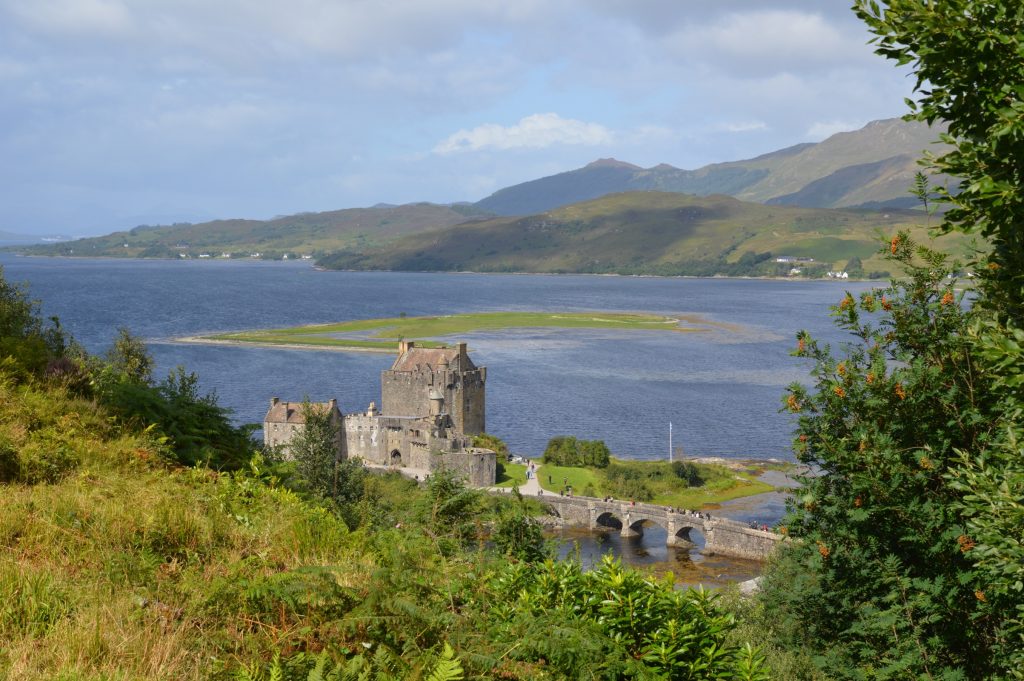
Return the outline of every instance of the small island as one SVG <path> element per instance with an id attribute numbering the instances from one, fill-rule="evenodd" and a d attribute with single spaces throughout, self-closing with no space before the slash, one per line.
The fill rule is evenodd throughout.
<path id="1" fill-rule="evenodd" d="M 336 350 L 393 352 L 396 342 L 414 338 L 420 347 L 438 347 L 444 344 L 430 339 L 480 332 L 530 328 L 601 329 L 687 333 L 735 329 L 732 325 L 711 321 L 696 315 L 666 315 L 636 312 L 555 312 L 516 311 L 512 312 L 483 312 L 436 316 L 382 318 L 275 329 L 253 330 L 177 339 L 181 342 L 254 345 Z"/>

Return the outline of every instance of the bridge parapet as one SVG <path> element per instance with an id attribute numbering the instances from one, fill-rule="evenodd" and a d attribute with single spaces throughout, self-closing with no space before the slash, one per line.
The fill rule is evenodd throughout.
<path id="1" fill-rule="evenodd" d="M 663 527 L 667 533 L 667 544 L 671 546 L 691 547 L 695 546 L 689 533 L 692 528 L 700 531 L 705 540 L 704 553 L 760 560 L 767 558 L 784 537 L 776 533 L 753 529 L 742 523 L 724 518 L 710 517 L 685 511 L 677 512 L 671 507 L 617 500 L 607 501 L 593 497 L 559 496 L 548 494 L 537 498 L 551 508 L 564 525 L 584 527 L 593 530 L 600 528 L 602 517 L 610 515 L 621 523 L 621 534 L 628 537 L 642 534 L 642 523 L 649 521 Z"/>

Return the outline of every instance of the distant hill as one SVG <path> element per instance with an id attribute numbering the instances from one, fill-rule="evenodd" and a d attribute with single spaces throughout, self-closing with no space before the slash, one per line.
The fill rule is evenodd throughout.
<path id="1" fill-rule="evenodd" d="M 925 240 L 927 216 L 918 211 L 881 211 L 770 206 L 719 195 L 700 197 L 670 192 L 647 191 L 613 194 L 528 217 L 500 217 L 402 237 L 384 247 L 346 250 L 320 259 L 319 264 L 329 268 L 443 271 L 462 270 L 497 272 L 564 272 L 683 275 L 762 275 L 785 274 L 794 266 L 825 271 L 859 257 L 865 273 L 884 270 L 885 262 L 876 256 L 880 234 L 888 235 L 903 225 Z M 952 236 L 941 247 L 955 250 L 961 242 Z M 814 258 L 814 263 L 776 262 L 780 258 L 793 260 Z"/>
<path id="2" fill-rule="evenodd" d="M 376 245 L 406 234 L 446 227 L 489 215 L 472 206 L 463 204 L 449 206 L 426 203 L 398 205 L 383 204 L 370 208 L 358 208 L 316 213 L 304 213 L 265 220 L 231 219 L 194 224 L 186 223 L 167 226 L 142 226 L 100 237 L 20 248 L 21 252 L 49 255 L 140 257 L 219 256 L 223 253 L 246 257 L 258 252 L 262 257 L 280 257 L 284 254 L 316 254 L 352 246 L 365 247 Z"/>
<path id="3" fill-rule="evenodd" d="M 700 196 L 723 194 L 749 201 L 813 207 L 851 207 L 866 204 L 877 206 L 912 206 L 906 194 L 919 167 L 916 162 L 924 150 L 941 151 L 942 147 L 934 145 L 942 128 L 931 128 L 921 123 L 890 119 L 870 123 L 860 130 L 836 134 L 819 143 L 801 144 L 746 160 L 713 164 L 694 170 L 683 170 L 664 164 L 646 169 L 613 159 L 601 159 L 582 168 L 504 188 L 475 204 L 479 209 L 505 216 L 532 214 L 618 192 L 653 190 L 694 194 Z"/>

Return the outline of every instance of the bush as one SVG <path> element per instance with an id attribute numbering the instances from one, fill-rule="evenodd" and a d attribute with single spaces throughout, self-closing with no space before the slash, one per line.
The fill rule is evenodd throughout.
<path id="1" fill-rule="evenodd" d="M 542 461 L 549 464 L 564 466 L 605 468 L 610 464 L 611 453 L 604 441 L 600 440 L 589 441 L 581 440 L 571 436 L 556 436 L 550 440 L 543 454 Z"/>

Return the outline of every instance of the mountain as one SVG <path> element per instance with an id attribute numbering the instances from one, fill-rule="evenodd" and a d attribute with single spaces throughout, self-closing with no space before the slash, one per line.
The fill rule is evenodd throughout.
<path id="1" fill-rule="evenodd" d="M 776 259 L 813 258 L 815 263 L 800 265 L 826 271 L 855 257 L 862 260 L 865 271 L 882 270 L 886 264 L 878 257 L 879 233 L 888 234 L 900 227 L 910 228 L 917 238 L 926 240 L 927 216 L 919 211 L 808 208 L 782 205 L 770 206 L 719 195 L 701 197 L 671 192 L 646 191 L 613 194 L 527 217 L 499 217 L 406 236 L 376 248 L 351 249 L 321 258 L 319 264 L 327 268 L 446 271 L 459 270 L 484 271 L 610 273 L 635 274 L 786 274 L 793 265 Z M 939 245 L 948 250 L 958 249 L 962 240 L 953 236 Z"/>
<path id="2" fill-rule="evenodd" d="M 871 122 L 857 131 L 836 134 L 821 142 L 800 144 L 746 160 L 713 164 L 694 170 L 681 170 L 665 163 L 646 169 L 614 159 L 600 159 L 582 168 L 504 188 L 474 204 L 480 209 L 503 216 L 533 214 L 619 192 L 650 190 L 686 193 L 701 196 L 724 194 L 748 201 L 817 207 L 849 207 L 869 204 L 875 206 L 913 206 L 906 194 L 919 167 L 916 162 L 926 148 L 940 153 L 943 147 L 934 144 L 943 128 L 896 119 Z"/>
<path id="3" fill-rule="evenodd" d="M 354 246 L 372 246 L 409 233 L 446 227 L 489 215 L 472 206 L 462 204 L 449 206 L 426 203 L 399 205 L 381 204 L 371 208 L 358 208 L 316 213 L 303 213 L 264 220 L 229 219 L 194 224 L 184 223 L 166 226 L 143 225 L 127 231 L 115 232 L 109 235 L 59 243 L 19 248 L 21 252 L 46 255 L 137 257 L 169 257 L 230 254 L 248 256 L 256 252 L 265 257 L 281 257 L 283 253 L 310 254 Z"/>

